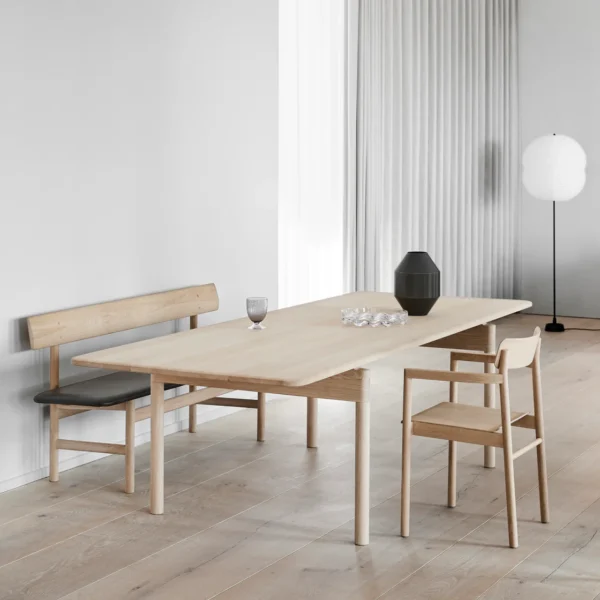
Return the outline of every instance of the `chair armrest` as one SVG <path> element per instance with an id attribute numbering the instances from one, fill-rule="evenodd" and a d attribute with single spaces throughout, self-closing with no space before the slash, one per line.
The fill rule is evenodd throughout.
<path id="1" fill-rule="evenodd" d="M 460 351 L 452 351 L 451 354 L 451 360 L 460 361 L 474 362 L 481 363 L 494 363 L 497 357 L 496 354 L 485 354 L 472 352 Z"/>
<path id="2" fill-rule="evenodd" d="M 490 384 L 497 384 L 502 383 L 503 379 L 501 374 L 478 373 L 453 371 L 414 369 L 405 369 L 405 377 L 411 379 L 428 380 L 446 382 L 467 383 Z"/>

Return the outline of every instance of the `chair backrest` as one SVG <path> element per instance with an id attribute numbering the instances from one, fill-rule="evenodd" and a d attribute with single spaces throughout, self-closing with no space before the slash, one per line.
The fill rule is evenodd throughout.
<path id="1" fill-rule="evenodd" d="M 218 295 L 215 285 L 211 283 L 124 299 L 33 316 L 28 318 L 28 325 L 31 348 L 36 349 L 51 347 L 76 341 L 187 317 L 217 310 L 219 305 Z"/>
<path id="2" fill-rule="evenodd" d="M 525 338 L 507 338 L 502 341 L 498 348 L 496 362 L 496 367 L 499 367 L 502 351 L 506 351 L 506 368 L 513 369 L 530 366 L 534 359 L 540 340 L 540 328 L 536 327 L 534 331 L 533 336 Z"/>

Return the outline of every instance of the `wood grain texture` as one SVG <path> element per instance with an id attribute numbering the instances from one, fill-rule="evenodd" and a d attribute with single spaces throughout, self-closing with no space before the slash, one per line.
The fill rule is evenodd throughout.
<path id="1" fill-rule="evenodd" d="M 509 369 L 518 369 L 533 365 L 536 377 L 532 379 L 534 410 L 541 409 L 539 358 L 540 352 L 540 328 L 536 327 L 533 336 L 522 338 L 507 338 L 501 343 L 494 363 L 484 362 L 484 368 L 498 366 L 499 374 L 484 374 L 460 373 L 456 371 L 457 353 L 451 353 L 451 371 L 441 371 L 418 369 L 405 369 L 404 420 L 404 439 L 412 435 L 449 440 L 448 506 L 454 507 L 456 502 L 455 446 L 451 442 L 460 442 L 484 445 L 488 448 L 501 447 L 504 459 L 505 485 L 509 544 L 511 548 L 519 548 L 516 511 L 516 498 L 514 474 L 514 460 L 543 444 L 543 420 L 535 416 L 538 438 L 513 452 L 512 423 L 523 419 L 528 413 L 510 410 L 508 374 Z M 489 384 L 495 378 L 500 382 L 501 410 L 457 403 L 456 383 L 460 381 L 485 383 Z M 411 386 L 414 379 L 450 381 L 450 402 L 443 402 L 411 416 Z M 403 486 L 401 504 L 401 530 L 404 537 L 408 535 L 408 512 L 410 508 L 406 499 L 408 495 L 403 471 Z M 544 508 L 547 503 L 546 486 L 548 481 L 539 479 L 540 489 L 540 502 L 542 521 L 546 523 Z M 543 473 L 543 463 L 538 453 L 538 478 Z M 511 358 L 511 351 L 516 355 Z"/>
<path id="2" fill-rule="evenodd" d="M 484 407 L 491 408 L 495 408 L 495 402 L 496 386 L 487 383 L 484 387 Z M 496 325 L 488 325 L 488 336 L 486 348 L 484 349 L 484 353 L 491 354 L 496 352 Z M 486 446 L 484 449 L 484 466 L 487 468 L 494 468 L 496 463 L 495 451 L 493 447 Z M 487 363 L 484 364 L 484 372 L 487 374 L 493 374 L 495 371 L 495 364 Z"/>
<path id="3" fill-rule="evenodd" d="M 516 494 L 514 471 L 512 432 L 511 422 L 512 418 L 512 414 L 510 402 L 508 378 L 508 371 L 510 362 L 509 351 L 503 349 L 499 354 L 498 368 L 504 380 L 500 387 L 500 403 L 502 419 L 502 436 L 503 438 L 502 449 L 504 461 L 506 504 L 508 527 L 508 532 L 509 544 L 511 548 L 518 548 L 519 543 L 518 536 Z"/>
<path id="4" fill-rule="evenodd" d="M 540 491 L 540 515 L 542 523 L 548 523 L 550 519 L 550 512 L 548 494 L 548 479 L 546 457 L 546 450 L 544 428 L 544 412 L 542 398 L 541 359 L 541 343 L 538 343 L 536 349 L 535 356 L 532 367 L 533 394 L 534 412 L 534 420 L 536 435 L 541 441 L 536 450 L 537 455 L 538 475 L 538 483 Z"/>
<path id="5" fill-rule="evenodd" d="M 445 440 L 464 443 L 481 445 L 496 448 L 502 448 L 502 434 L 498 433 L 460 427 L 455 425 L 451 427 L 434 423 L 420 422 L 414 422 L 411 429 L 412 434 L 416 436 Z"/>
<path id="6" fill-rule="evenodd" d="M 451 354 L 451 360 L 460 361 L 480 363 L 494 363 L 496 359 L 496 354 L 485 354 L 473 352 L 464 352 L 453 351 Z"/>
<path id="7" fill-rule="evenodd" d="M 535 419 L 536 420 L 534 416 L 528 414 L 513 422 L 512 425 L 513 427 L 517 427 L 529 429 L 536 429 Z"/>
<path id="8" fill-rule="evenodd" d="M 413 422 L 417 422 L 452 427 L 460 427 L 464 429 L 469 429 L 481 431 L 492 432 L 498 431 L 502 425 L 501 411 L 497 409 L 492 409 L 464 404 L 448 402 L 443 402 L 412 416 Z M 519 411 L 512 411 L 510 418 L 511 423 L 523 417 L 526 413 Z"/>
<path id="9" fill-rule="evenodd" d="M 519 565 L 489 589 L 482 597 L 486 600 L 503 600 L 520 597 L 543 600 L 551 598 L 590 600 L 600 594 L 600 578 L 598 574 L 598 556 L 600 556 L 600 500 L 597 500 L 558 533 L 532 553 Z"/>
<path id="10" fill-rule="evenodd" d="M 402 537 L 408 537 L 410 533 L 410 513 L 411 491 L 411 467 L 412 445 L 412 433 L 413 429 L 412 418 L 412 380 L 407 376 L 406 369 L 404 375 L 403 398 L 402 444 L 401 506 L 400 510 L 401 522 L 400 531 Z"/>
<path id="11" fill-rule="evenodd" d="M 360 546 L 368 545 L 370 538 L 370 442 L 371 435 L 370 416 L 370 379 L 368 371 L 364 371 L 362 381 L 361 400 L 355 404 L 355 523 L 355 545 Z"/>
<path id="12" fill-rule="evenodd" d="M 50 405 L 49 410 L 49 482 L 57 482 L 59 478 L 59 461 L 58 446 L 57 444 L 59 436 L 59 408 L 55 405 Z"/>
<path id="13" fill-rule="evenodd" d="M 151 458 L 150 479 L 151 483 L 150 498 L 150 512 L 155 515 L 160 515 L 164 513 L 164 383 L 157 381 L 153 375 L 151 381 Z"/>
<path id="14" fill-rule="evenodd" d="M 412 317 L 406 325 L 384 329 L 347 327 L 341 324 L 340 309 L 349 306 L 374 306 L 390 310 L 398 307 L 393 294 L 374 292 L 357 292 L 325 300 L 273 311 L 267 316 L 268 327 L 259 333 L 249 331 L 245 318 L 79 356 L 73 359 L 73 365 L 151 373 L 164 377 L 175 376 L 208 381 L 220 381 L 239 389 L 248 389 L 247 384 L 301 386 L 310 384 L 356 368 L 361 368 L 396 351 L 426 344 L 528 308 L 530 302 L 517 300 L 441 298 L 427 317 Z"/>
<path id="15" fill-rule="evenodd" d="M 538 447 L 542 442 L 542 438 L 537 438 L 533 441 L 513 452 L 513 457 L 512 455 L 513 460 L 522 456 L 531 450 Z M 546 520 L 542 522 L 547 522 Z"/>
<path id="16" fill-rule="evenodd" d="M 27 510 L 37 512 L 0 528 L 0 556 L 19 560 L 0 570 L 0 597 L 7 600 L 104 600 L 112 597 L 133 600 L 169 600 L 173 598 L 243 600 L 374 600 L 380 597 L 422 600 L 512 600 L 533 599 L 590 600 L 600 592 L 597 564 L 600 515 L 600 412 L 596 410 L 600 371 L 596 368 L 600 339 L 594 333 L 570 332 L 568 336 L 544 336 L 544 381 L 548 467 L 553 512 L 551 525 L 540 525 L 534 453 L 514 463 L 520 522 L 520 549 L 507 549 L 502 469 L 482 470 L 479 449 L 459 444 L 458 511 L 446 508 L 446 443 L 423 439 L 413 443 L 413 535 L 407 541 L 397 537 L 401 454 L 400 450 L 402 367 L 409 365 L 435 369 L 447 366 L 448 352 L 416 349 L 372 365 L 371 544 L 363 549 L 353 546 L 354 406 L 339 402 L 321 401 L 321 446 L 317 453 L 305 451 L 305 401 L 275 398 L 269 404 L 270 437 L 267 444 L 254 443 L 255 412 L 243 411 L 198 426 L 198 435 L 176 434 L 166 438 L 166 483 L 167 513 L 159 519 L 146 514 L 147 474 L 139 471 L 136 495 L 119 494 L 121 481 L 101 490 L 91 489 L 122 475 L 122 457 L 111 457 L 63 473 L 60 483 L 37 482 L 0 496 L 0 518 Z M 531 410 L 531 380 L 529 370 L 510 373 L 513 410 Z M 498 326 L 501 336 L 523 334 L 547 318 L 521 314 Z M 413 392 L 416 412 L 447 397 L 447 386 L 419 387 Z M 237 441 L 220 444 L 185 457 L 172 451 L 196 450 L 203 440 L 236 434 Z M 480 406 L 480 390 L 466 385 L 459 401 Z M 149 445 L 138 446 L 138 470 L 148 467 Z M 569 326 L 599 326 L 595 323 L 566 320 Z M 179 486 L 206 482 L 189 491 Z M 70 500 L 67 494 L 90 492 Z"/>
<path id="17" fill-rule="evenodd" d="M 59 419 L 61 419 L 78 414 L 89 412 L 93 408 L 84 408 L 67 406 L 67 407 L 56 405 L 59 415 Z"/>
<path id="18" fill-rule="evenodd" d="M 79 405 L 67 405 L 59 404 L 55 405 L 59 412 L 61 418 L 84 412 L 87 412 L 91 410 L 108 411 L 113 411 L 122 412 L 126 410 L 125 403 L 117 404 L 117 405 L 101 407 L 83 407 Z"/>
<path id="19" fill-rule="evenodd" d="M 256 404 L 257 412 L 257 441 L 261 442 L 265 441 L 266 410 L 266 393 L 258 393 Z"/>
<path id="20" fill-rule="evenodd" d="M 149 325 L 168 321 L 217 310 L 218 306 L 218 295 L 213 283 L 163 292 L 70 309 L 29 317 L 28 322 L 29 336 L 32 349 L 38 349 Z"/>
<path id="21" fill-rule="evenodd" d="M 499 364 L 500 356 L 502 351 L 507 352 L 508 362 L 507 369 L 517 369 L 530 366 L 535 358 L 536 352 L 540 342 L 541 329 L 537 327 L 534 332 L 533 336 L 525 338 L 508 338 L 503 340 L 498 348 L 496 363 L 497 367 Z"/>
<path id="22" fill-rule="evenodd" d="M 251 399 L 237 398 L 213 398 L 215 399 L 207 400 L 200 403 L 204 405 L 232 407 L 249 408 L 259 410 L 259 404 L 258 400 Z M 262 414 L 264 415 L 264 411 Z"/>
<path id="23" fill-rule="evenodd" d="M 64 439 L 57 439 L 56 443 L 57 449 L 79 451 L 94 452 L 126 455 L 126 446 L 122 444 L 83 441 Z"/>
<path id="24" fill-rule="evenodd" d="M 197 416 L 197 410 L 195 404 L 190 404 L 188 410 L 188 430 L 191 434 L 196 432 Z M 190 329 L 197 329 L 198 325 L 198 319 L 197 315 L 191 315 L 189 320 L 190 324 Z M 188 392 L 194 392 L 197 387 L 192 385 L 188 387 Z"/>
<path id="25" fill-rule="evenodd" d="M 355 369 L 304 386 L 290 386 L 270 384 L 246 383 L 241 386 L 242 390 L 296 396 L 315 397 L 353 402 L 359 402 L 361 398 L 362 382 L 364 369 Z M 228 392 L 239 388 L 235 385 L 219 380 L 210 380 L 203 376 L 196 380 L 197 385 L 207 385 L 212 388 L 221 385 L 232 385 Z M 157 380 L 174 383 L 194 381 L 193 376 L 186 376 L 182 377 L 173 375 L 168 376 L 156 375 Z"/>
<path id="26" fill-rule="evenodd" d="M 369 403 L 369 372 L 363 368 L 306 386 L 288 388 L 295 393 L 304 393 L 307 388 L 316 388 L 324 392 L 319 396 L 328 398 L 332 395 L 327 390 L 338 390 L 340 382 L 348 392 L 339 395 L 339 399 L 354 401 L 356 405 L 356 428 L 355 445 L 356 453 L 355 462 L 356 466 L 355 489 L 355 544 L 360 545 L 369 544 L 369 507 L 370 431 L 369 406 L 361 407 L 363 403 Z M 160 376 L 152 375 L 151 416 L 151 439 L 153 462 L 151 470 L 150 510 L 151 514 L 164 514 L 164 472 L 157 462 L 162 459 L 163 441 L 158 429 L 163 427 L 164 405 L 164 384 Z M 257 407 L 258 402 L 254 400 L 221 399 L 207 401 L 214 404 Z M 277 389 L 274 385 L 270 392 L 275 393 Z M 199 392 L 190 392 L 187 396 L 192 396 Z M 284 393 L 289 389 L 283 385 Z M 315 394 L 306 394 L 312 397 Z"/>
<path id="27" fill-rule="evenodd" d="M 126 402 L 125 442 L 126 451 L 125 468 L 125 482 L 124 489 L 127 494 L 132 494 L 135 490 L 135 410 L 135 400 Z"/>
<path id="28" fill-rule="evenodd" d="M 59 346 L 55 345 L 50 347 L 50 356 L 49 375 L 49 379 L 50 389 L 55 389 L 59 387 L 59 373 L 60 351 Z"/>
<path id="29" fill-rule="evenodd" d="M 452 508 L 456 506 L 457 482 L 457 441 L 450 440 L 448 443 L 448 490 L 447 501 L 448 507 Z M 458 383 L 454 382 L 450 382 L 449 387 L 449 402 L 454 403 L 458 402 Z M 458 363 L 457 353 L 452 352 L 450 358 L 450 371 L 457 371 Z M 475 356 L 484 356 L 478 354 Z"/>
<path id="30" fill-rule="evenodd" d="M 49 482 L 57 482 L 59 479 L 59 454 L 57 445 L 57 441 L 59 436 L 59 422 L 61 415 L 60 407 L 52 404 L 49 408 Z M 60 353 L 59 346 L 55 345 L 50 347 L 50 364 L 49 369 L 50 389 L 56 389 L 59 385 L 59 371 Z"/>
<path id="31" fill-rule="evenodd" d="M 500 384 L 503 378 L 497 374 L 476 373 L 455 371 L 432 370 L 422 369 L 415 369 L 409 368 L 407 372 L 408 377 L 421 380 L 461 383 L 484 384 Z"/>
<path id="32" fill-rule="evenodd" d="M 318 444 L 318 398 L 307 397 L 307 447 L 310 448 L 317 448 Z"/>
<path id="33" fill-rule="evenodd" d="M 451 349 L 457 349 L 475 351 L 487 352 L 489 347 L 489 334 L 488 325 L 478 325 L 466 330 L 451 334 L 435 341 L 424 344 L 427 347 Z"/>
<path id="34" fill-rule="evenodd" d="M 164 412 L 168 412 L 210 400 L 230 391 L 229 389 L 205 388 L 197 390 L 168 399 L 164 401 Z M 147 419 L 151 417 L 152 408 L 149 404 L 148 406 L 137 408 L 135 412 L 135 422 Z"/>

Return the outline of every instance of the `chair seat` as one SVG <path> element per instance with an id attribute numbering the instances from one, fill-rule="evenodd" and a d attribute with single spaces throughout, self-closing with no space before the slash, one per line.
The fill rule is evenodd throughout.
<path id="1" fill-rule="evenodd" d="M 43 404 L 55 404 L 97 407 L 107 407 L 150 395 L 150 375 L 140 373 L 124 372 L 118 372 L 41 392 L 35 396 L 34 401 Z M 179 384 L 165 384 L 165 389 L 179 388 Z"/>
<path id="2" fill-rule="evenodd" d="M 412 416 L 413 423 L 420 423 L 488 432 L 496 432 L 502 427 L 501 410 L 458 403 L 443 402 Z M 511 416 L 511 424 L 529 413 L 512 411 Z"/>

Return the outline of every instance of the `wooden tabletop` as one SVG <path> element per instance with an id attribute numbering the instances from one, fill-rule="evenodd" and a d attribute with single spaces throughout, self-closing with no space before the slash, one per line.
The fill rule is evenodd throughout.
<path id="1" fill-rule="evenodd" d="M 265 322 L 266 329 L 259 331 L 248 330 L 249 320 L 244 318 L 82 355 L 72 359 L 75 365 L 182 377 L 189 376 L 234 384 L 266 384 L 292 386 L 307 385 L 352 369 L 362 367 L 395 351 L 422 345 L 472 327 L 486 323 L 530 307 L 530 301 L 516 300 L 441 297 L 426 317 L 410 317 L 408 323 L 387 328 L 358 328 L 341 324 L 340 309 L 348 307 L 368 307 L 392 310 L 400 308 L 392 294 L 379 292 L 358 292 L 270 312 Z"/>

